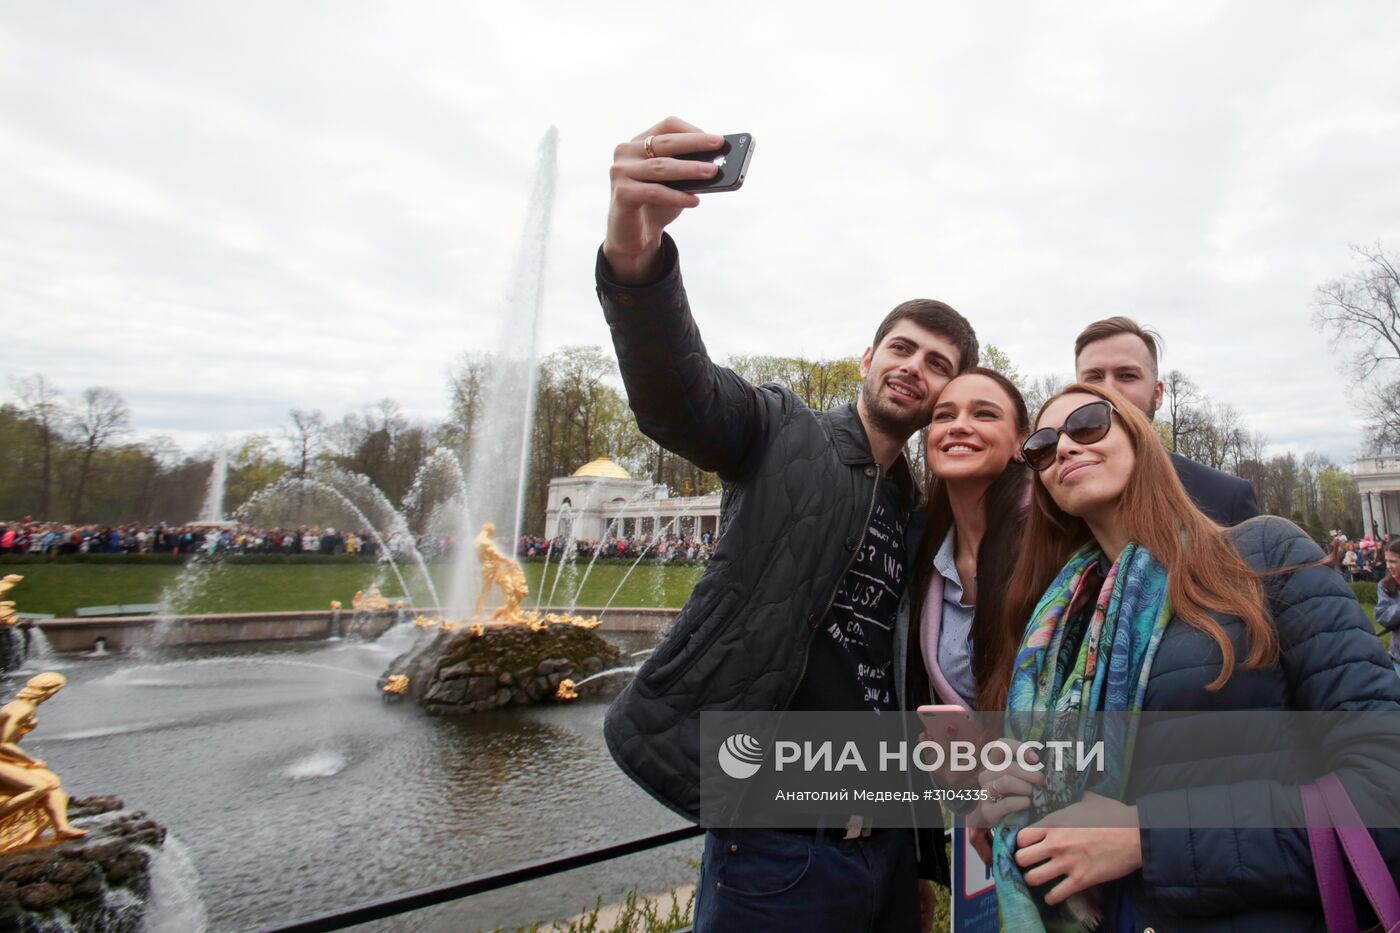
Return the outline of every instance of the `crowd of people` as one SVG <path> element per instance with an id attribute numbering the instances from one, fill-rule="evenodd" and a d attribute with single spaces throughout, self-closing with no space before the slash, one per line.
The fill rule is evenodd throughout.
<path id="1" fill-rule="evenodd" d="M 385 547 L 395 559 L 409 555 L 413 549 L 427 559 L 451 556 L 454 549 L 453 537 L 428 533 L 413 536 L 400 532 L 381 536 L 372 531 L 309 527 L 261 529 L 239 524 L 146 525 L 140 523 L 81 525 L 39 522 L 27 519 L 0 523 L 0 555 L 57 556 L 79 554 L 214 554 L 356 555 L 376 559 Z M 532 535 L 521 536 L 515 550 L 519 557 L 559 557 L 567 553 L 574 559 L 648 559 L 671 563 L 709 561 L 714 545 L 713 536 L 707 531 L 699 537 L 670 534 L 656 539 L 635 536 L 613 537 L 603 540 L 571 540 L 561 536 L 550 539 Z"/>
<path id="2" fill-rule="evenodd" d="M 157 524 L 80 525 L 36 522 L 26 520 L 0 524 L 0 554 L 42 556 L 85 554 L 219 554 L 358 555 L 374 558 L 381 554 L 381 539 L 372 532 L 309 527 L 260 529 L 242 525 L 198 524 L 180 526 Z M 382 542 L 394 556 L 407 555 L 415 546 L 422 554 L 436 556 L 450 550 L 450 539 L 427 535 L 390 534 Z"/>
<path id="3" fill-rule="evenodd" d="M 1377 538 L 1369 534 L 1358 540 L 1351 540 L 1339 531 L 1334 530 L 1327 546 L 1327 564 L 1337 570 L 1348 580 L 1354 582 L 1381 582 L 1387 575 L 1385 555 L 1392 541 L 1400 539 L 1388 532 Z"/>
<path id="4" fill-rule="evenodd" d="M 642 559 L 657 560 L 669 563 L 709 561 L 715 542 L 712 534 L 707 531 L 699 536 L 669 534 L 657 539 L 634 536 L 620 536 L 599 540 L 580 539 L 572 540 L 560 535 L 552 539 L 535 536 L 522 536 L 516 552 L 523 557 L 557 557 L 567 554 L 576 559 Z"/>

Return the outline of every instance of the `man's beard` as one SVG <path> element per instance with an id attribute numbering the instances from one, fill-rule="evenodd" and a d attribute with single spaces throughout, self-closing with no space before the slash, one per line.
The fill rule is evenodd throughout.
<path id="1" fill-rule="evenodd" d="M 862 383 L 861 394 L 867 416 L 874 427 L 878 428 L 884 434 L 905 440 L 930 422 L 929 416 L 925 412 L 893 409 L 879 395 L 883 384 L 876 385 L 868 375 Z"/>

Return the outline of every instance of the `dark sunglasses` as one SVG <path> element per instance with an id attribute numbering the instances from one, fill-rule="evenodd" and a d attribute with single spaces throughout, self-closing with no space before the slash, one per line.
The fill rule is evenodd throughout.
<path id="1" fill-rule="evenodd" d="M 1076 408 L 1067 417 L 1062 427 L 1057 428 L 1047 427 L 1039 429 L 1028 436 L 1021 446 L 1021 453 L 1025 463 L 1032 469 L 1038 472 L 1047 469 L 1055 460 L 1060 435 L 1065 434 L 1078 444 L 1091 444 L 1101 440 L 1107 435 L 1112 423 L 1111 416 L 1115 410 L 1108 400 L 1097 400 Z"/>

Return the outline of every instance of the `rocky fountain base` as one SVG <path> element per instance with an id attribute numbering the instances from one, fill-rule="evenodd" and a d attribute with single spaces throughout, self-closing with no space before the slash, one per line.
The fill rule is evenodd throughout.
<path id="1" fill-rule="evenodd" d="M 410 697 L 432 714 L 456 716 L 513 706 L 572 699 L 574 682 L 619 665 L 623 654 L 594 630 L 597 621 L 558 616 L 526 617 L 520 621 L 488 622 L 439 629 L 435 637 L 424 640 L 391 663 L 379 682 L 386 698 Z"/>
<path id="2" fill-rule="evenodd" d="M 166 838 L 166 829 L 140 812 L 125 811 L 121 800 L 114 797 L 73 798 L 68 807 L 68 817 L 88 834 L 79 838 L 0 854 L 0 930 L 22 933 L 48 933 L 53 930 L 100 931 L 107 933 L 139 933 L 144 928 L 146 908 L 151 891 L 150 863 Z"/>

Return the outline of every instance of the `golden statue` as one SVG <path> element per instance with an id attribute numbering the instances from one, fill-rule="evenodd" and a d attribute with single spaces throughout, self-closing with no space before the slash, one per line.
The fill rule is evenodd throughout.
<path id="1" fill-rule="evenodd" d="M 482 584 L 476 608 L 475 617 L 480 618 L 493 585 L 499 587 L 506 604 L 492 614 L 492 619 L 515 621 L 519 615 L 519 604 L 529 592 L 523 571 L 517 562 L 503 553 L 491 538 L 495 532 L 494 523 L 486 523 L 475 540 L 477 556 L 482 566 Z"/>
<path id="2" fill-rule="evenodd" d="M 406 675 L 391 675 L 383 688 L 383 693 L 388 694 L 401 695 L 405 693 L 409 684 L 409 677 Z"/>
<path id="3" fill-rule="evenodd" d="M 0 852 L 10 851 L 34 842 L 46 828 L 52 828 L 54 841 L 84 836 L 87 831 L 71 827 L 67 818 L 68 795 L 63 791 L 58 776 L 41 760 L 30 757 L 19 748 L 17 742 L 37 725 L 36 710 L 38 705 L 56 694 L 67 682 L 60 673 L 46 672 L 31 678 L 11 702 L 0 708 Z"/>
<path id="4" fill-rule="evenodd" d="M 14 602 L 9 600 L 0 600 L 0 624 L 13 625 L 17 619 Z M 11 574 L 0 579 L 0 597 L 2 597 L 17 584 L 23 580 L 23 575 Z"/>
<path id="5" fill-rule="evenodd" d="M 387 599 L 383 597 L 376 585 L 371 585 L 368 592 L 357 591 L 352 599 L 351 606 L 354 613 L 366 612 L 379 612 L 388 610 L 390 605 Z"/>
<path id="6" fill-rule="evenodd" d="M 555 695 L 555 699 L 563 701 L 577 699 L 578 695 L 575 689 L 575 682 L 571 679 L 566 678 L 560 682 Z"/>

